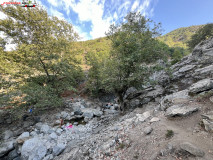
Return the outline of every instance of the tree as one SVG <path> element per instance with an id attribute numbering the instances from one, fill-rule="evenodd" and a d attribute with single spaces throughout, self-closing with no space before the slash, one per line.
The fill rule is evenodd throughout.
<path id="1" fill-rule="evenodd" d="M 149 64 L 151 64 L 150 66 L 158 60 L 165 58 L 167 53 L 166 49 L 166 45 L 160 42 L 156 38 L 159 34 L 159 24 L 157 25 L 150 20 L 145 18 L 139 13 L 129 13 L 125 18 L 125 22 L 117 26 L 113 25 L 110 26 L 110 30 L 107 34 L 108 38 L 112 41 L 112 47 L 110 60 L 106 63 L 103 78 L 103 85 L 106 90 L 115 92 L 118 96 L 122 106 L 124 105 L 123 101 L 123 97 L 127 89 L 132 86 L 139 87 L 146 80 L 150 73 Z"/>
<path id="2" fill-rule="evenodd" d="M 73 88 L 78 82 L 82 77 L 82 73 L 77 61 L 75 57 L 75 52 L 72 52 L 73 42 L 78 39 L 78 35 L 74 31 L 72 25 L 67 22 L 63 20 L 60 20 L 56 17 L 52 17 L 47 14 L 47 11 L 40 7 L 28 8 L 17 6 L 8 6 L 6 7 L 0 6 L 2 12 L 7 15 L 6 19 L 0 20 L 0 30 L 5 34 L 6 38 L 12 39 L 12 43 L 17 44 L 17 49 L 9 53 L 9 60 L 10 64 L 16 66 L 15 74 L 14 72 L 13 76 L 14 78 L 19 77 L 22 81 L 22 86 L 24 87 L 24 91 L 29 95 L 26 88 L 34 89 L 31 87 L 36 86 L 34 87 L 41 90 L 37 94 L 45 93 L 49 93 L 59 96 L 67 88 Z M 12 74 L 5 70 L 4 74 Z M 8 54 L 8 52 L 3 52 L 5 56 Z M 1 43 L 2 47 L 6 44 Z M 39 98 L 35 101 L 39 102 Z M 33 96 L 33 94 L 29 97 Z"/>
<path id="3" fill-rule="evenodd" d="M 211 37 L 213 37 L 213 23 L 208 23 L 210 24 L 207 24 L 201 28 L 193 35 L 192 35 L 191 39 L 187 42 L 188 44 L 188 48 L 189 46 L 190 50 L 193 50 L 195 46 L 201 42 L 202 41 L 207 39 Z"/>

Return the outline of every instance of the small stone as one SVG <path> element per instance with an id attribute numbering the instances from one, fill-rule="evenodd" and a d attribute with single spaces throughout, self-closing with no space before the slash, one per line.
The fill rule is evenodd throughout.
<path id="1" fill-rule="evenodd" d="M 151 123 L 156 122 L 161 120 L 157 117 L 153 117 L 150 121 Z"/>
<path id="2" fill-rule="evenodd" d="M 59 127 L 56 131 L 57 134 L 60 135 L 62 135 L 60 134 L 64 131 L 60 128 Z"/>
<path id="3" fill-rule="evenodd" d="M 153 130 L 153 128 L 149 126 L 144 129 L 144 133 L 147 135 L 151 133 Z"/>
<path id="4" fill-rule="evenodd" d="M 203 152 L 203 151 L 192 144 L 187 142 L 183 142 L 185 143 L 180 144 L 180 148 L 186 151 L 195 156 L 202 157 L 206 154 Z"/>
<path id="5" fill-rule="evenodd" d="M 54 124 L 55 125 L 60 125 L 61 121 L 60 120 L 56 120 Z"/>
<path id="6" fill-rule="evenodd" d="M 50 138 L 55 140 L 56 139 L 58 138 L 57 134 L 54 132 L 50 134 Z"/>

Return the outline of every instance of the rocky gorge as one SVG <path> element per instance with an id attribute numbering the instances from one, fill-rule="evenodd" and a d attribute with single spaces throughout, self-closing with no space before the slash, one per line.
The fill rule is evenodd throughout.
<path id="1" fill-rule="evenodd" d="M 92 159 L 131 160 L 135 159 L 146 160 L 155 160 L 159 159 L 166 160 L 213 160 L 213 58 L 213 39 L 209 39 L 198 44 L 191 54 L 183 58 L 181 61 L 170 67 L 170 70 L 162 70 L 155 73 L 149 78 L 157 83 L 144 86 L 142 91 L 133 87 L 129 88 L 124 97 L 126 106 L 129 110 L 125 114 L 119 112 L 119 105 L 115 101 L 111 101 L 112 105 L 108 106 L 100 100 L 91 100 L 80 97 L 68 98 L 64 100 L 65 108 L 60 112 L 44 116 L 39 118 L 35 117 L 33 123 L 29 120 L 21 126 L 17 126 L 12 129 L 5 127 L 1 134 L 0 153 L 0 159 L 5 160 L 49 160 L 53 159 L 60 160 L 88 160 Z M 1 122 L 9 121 L 1 118 Z"/>

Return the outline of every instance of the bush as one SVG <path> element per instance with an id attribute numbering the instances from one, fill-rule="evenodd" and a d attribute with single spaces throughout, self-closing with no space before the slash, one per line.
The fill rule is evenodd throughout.
<path id="1" fill-rule="evenodd" d="M 34 105 L 35 108 L 44 107 L 57 107 L 62 105 L 62 99 L 56 94 L 56 90 L 49 85 L 45 86 L 42 86 L 38 84 L 31 82 L 24 86 L 23 86 L 21 90 L 22 90 L 23 94 L 27 95 L 22 100 L 26 102 L 26 105 Z"/>
<path id="2" fill-rule="evenodd" d="M 170 138 L 174 136 L 174 134 L 173 130 L 167 130 L 166 137 L 166 138 Z"/>

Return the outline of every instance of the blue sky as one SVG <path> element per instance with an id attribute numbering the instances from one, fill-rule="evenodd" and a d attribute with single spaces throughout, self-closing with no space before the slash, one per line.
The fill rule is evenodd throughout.
<path id="1" fill-rule="evenodd" d="M 105 36 L 105 32 L 108 31 L 110 24 L 122 21 L 124 16 L 130 11 L 139 11 L 145 16 L 157 22 L 161 22 L 164 30 L 163 34 L 167 33 L 171 31 L 180 27 L 185 27 L 193 25 L 204 24 L 208 23 L 213 22 L 213 0 L 36 0 L 39 4 L 45 7 L 50 15 L 56 16 L 62 19 L 69 21 L 82 38 L 81 40 L 85 40 L 92 39 Z M 0 2 L 5 2 L 9 0 L 0 0 Z M 0 12 L 0 17 L 2 16 Z"/>

